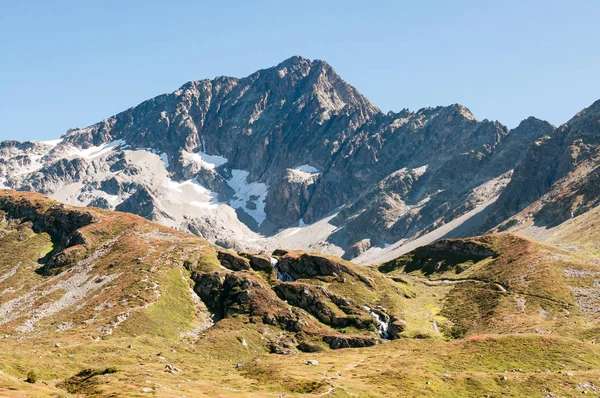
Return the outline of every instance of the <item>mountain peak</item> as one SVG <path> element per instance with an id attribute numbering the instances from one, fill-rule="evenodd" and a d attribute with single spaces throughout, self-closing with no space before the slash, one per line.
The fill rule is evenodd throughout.
<path id="1" fill-rule="evenodd" d="M 529 116 L 529 117 L 521 121 L 517 127 L 513 130 L 529 129 L 546 130 L 549 128 L 556 128 L 552 124 L 544 120 L 537 118 L 533 116 Z"/>
<path id="2" fill-rule="evenodd" d="M 466 118 L 466 119 L 475 121 L 477 119 L 476 118 L 470 110 L 466 107 L 460 104 L 456 103 L 451 105 L 448 107 L 454 110 L 461 115 Z"/>
<path id="3" fill-rule="evenodd" d="M 295 55 L 290 57 L 279 63 L 276 67 L 276 68 L 288 66 L 293 66 L 303 64 L 310 64 L 313 62 L 312 61 L 308 59 L 301 56 Z"/>
<path id="4" fill-rule="evenodd" d="M 591 105 L 577 113 L 576 115 L 567 122 L 567 124 L 571 124 L 576 121 L 580 118 L 586 116 L 599 114 L 600 116 L 600 99 L 592 103 Z"/>

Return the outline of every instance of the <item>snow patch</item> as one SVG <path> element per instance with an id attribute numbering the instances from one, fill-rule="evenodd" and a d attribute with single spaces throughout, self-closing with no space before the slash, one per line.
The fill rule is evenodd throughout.
<path id="1" fill-rule="evenodd" d="M 165 186 L 169 189 L 177 191 L 181 194 L 186 187 L 190 187 L 198 193 L 203 194 L 210 192 L 209 190 L 205 188 L 201 185 L 195 179 L 192 179 L 181 182 L 179 182 L 172 180 L 168 180 Z"/>
<path id="2" fill-rule="evenodd" d="M 186 154 L 195 162 L 200 164 L 202 168 L 214 170 L 215 168 L 223 165 L 227 163 L 228 159 L 222 156 L 218 155 L 209 155 L 203 152 L 191 153 L 183 151 L 185 155 Z"/>
<path id="3" fill-rule="evenodd" d="M 208 202 L 202 202 L 196 201 L 192 201 L 188 203 L 193 206 L 195 206 L 201 208 L 210 209 L 214 209 L 218 208 L 219 204 L 220 203 Z"/>
<path id="4" fill-rule="evenodd" d="M 200 209 L 216 209 L 222 204 L 218 200 L 215 193 L 202 186 L 196 179 L 192 179 L 179 182 L 169 179 L 165 180 L 161 186 L 167 189 L 166 195 L 162 195 L 160 202 L 164 207 L 167 203 L 172 205 L 183 206 L 185 203 Z"/>
<path id="5" fill-rule="evenodd" d="M 61 139 L 42 141 L 36 141 L 39 142 L 41 144 L 49 146 L 53 148 L 63 141 L 62 137 Z"/>
<path id="6" fill-rule="evenodd" d="M 257 182 L 248 182 L 247 178 L 250 172 L 243 170 L 233 169 L 231 173 L 233 177 L 225 182 L 233 189 L 235 193 L 233 198 L 228 204 L 235 209 L 241 209 L 257 221 L 259 227 L 267 216 L 265 210 L 265 203 L 268 187 L 266 184 Z M 253 204 L 254 209 L 248 208 L 249 203 Z"/>
<path id="7" fill-rule="evenodd" d="M 71 147 L 69 151 L 65 156 L 66 157 L 74 156 L 83 158 L 88 159 L 93 159 L 109 153 L 109 152 L 126 144 L 125 140 L 115 140 L 98 146 L 94 146 L 84 149 L 79 148 L 69 145 Z"/>
<path id="8" fill-rule="evenodd" d="M 287 169 L 291 176 L 295 177 L 295 179 L 306 180 L 310 179 L 321 174 L 321 173 L 316 167 L 306 164 L 305 164 L 292 169 Z"/>
<path id="9" fill-rule="evenodd" d="M 315 167 L 308 164 L 304 164 L 293 169 L 294 170 L 310 174 L 320 174 L 320 171 Z"/>
<path id="10" fill-rule="evenodd" d="M 164 153 L 160 154 L 160 157 L 164 164 L 167 169 L 169 168 L 169 159 L 167 154 L 163 152 Z"/>

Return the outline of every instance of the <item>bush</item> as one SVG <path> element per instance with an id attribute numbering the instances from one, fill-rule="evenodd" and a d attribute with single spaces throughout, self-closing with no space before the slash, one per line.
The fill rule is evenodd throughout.
<path id="1" fill-rule="evenodd" d="M 109 368 L 101 369 L 85 369 L 79 372 L 76 376 L 80 377 L 81 379 L 86 380 L 96 376 L 116 373 L 119 370 L 115 367 L 107 367 Z"/>
<path id="2" fill-rule="evenodd" d="M 34 372 L 36 371 L 30 370 L 27 375 L 26 382 L 31 383 L 36 383 L 38 379 L 38 375 Z"/>

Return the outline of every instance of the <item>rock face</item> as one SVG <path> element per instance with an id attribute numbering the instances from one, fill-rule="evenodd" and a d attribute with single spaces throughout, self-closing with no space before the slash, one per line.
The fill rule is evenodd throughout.
<path id="1" fill-rule="evenodd" d="M 350 265 L 343 264 L 343 260 L 323 257 L 299 252 L 290 253 L 280 250 L 273 253 L 280 260 L 268 261 L 269 269 L 263 256 L 241 252 L 219 251 L 217 257 L 225 270 L 208 272 L 194 269 L 192 276 L 195 283 L 194 290 L 212 313 L 216 322 L 233 318 L 244 319 L 246 323 L 267 325 L 278 328 L 285 332 L 270 340 L 271 353 L 290 354 L 300 351 L 312 352 L 321 350 L 320 344 L 324 343 L 332 349 L 371 346 L 379 343 L 380 339 L 398 338 L 404 328 L 394 327 L 394 333 L 383 336 L 363 301 L 365 293 L 369 296 L 376 289 L 368 278 Z M 338 290 L 347 283 L 353 285 L 351 295 L 361 302 L 343 296 L 320 285 L 327 280 L 332 288 Z M 283 281 L 277 277 L 281 272 L 289 272 L 303 281 Z M 392 289 L 392 296 L 400 296 Z M 276 264 L 281 264 L 281 271 L 276 268 Z"/>
<path id="2" fill-rule="evenodd" d="M 427 233 L 502 196 L 486 228 L 494 226 L 541 197 L 551 185 L 571 172 L 584 173 L 593 165 L 595 116 L 594 105 L 558 130 L 545 121 L 529 118 L 511 131 L 498 122 L 476 120 L 468 109 L 460 105 L 383 113 L 345 81 L 324 61 L 293 57 L 276 66 L 256 72 L 244 78 L 221 77 L 187 83 L 173 93 L 161 95 L 89 127 L 70 130 L 59 140 L 51 142 L 26 142 L 7 141 L 0 144 L 0 187 L 40 192 L 67 203 L 128 211 L 198 235 L 225 246 L 249 249 L 277 247 L 281 230 L 322 223 L 318 233 L 293 243 L 294 248 L 321 247 L 350 259 L 364 252 Z M 581 211 L 593 205 L 592 192 L 585 192 L 586 202 L 575 205 Z M 584 193 L 587 188 L 572 183 L 567 189 Z"/>
<path id="3" fill-rule="evenodd" d="M 20 198 L 9 194 L 8 191 L 0 191 L 0 214 L 3 219 L 18 219 L 22 222 L 31 222 L 33 231 L 37 233 L 48 233 L 51 237 L 54 245 L 53 253 L 57 253 L 69 247 L 84 243 L 84 238 L 77 230 L 91 224 L 95 221 L 93 213 L 69 209 L 63 205 L 53 205 L 47 208 L 41 203 L 37 203 L 24 198 Z"/>
<path id="4" fill-rule="evenodd" d="M 469 262 L 476 263 L 484 259 L 496 257 L 497 253 L 488 245 L 485 237 L 476 239 L 457 239 L 441 240 L 429 245 L 417 248 L 413 251 L 394 260 L 384 264 L 378 268 L 383 272 L 390 272 L 388 271 L 402 266 L 405 272 L 411 272 L 417 270 L 421 271 L 427 275 L 434 273 L 443 272 L 454 269 L 456 273 L 460 273 L 465 270 L 456 265 Z"/>
<path id="5" fill-rule="evenodd" d="M 600 198 L 600 174 L 598 166 L 600 165 L 600 100 L 579 113 L 565 124 L 538 140 L 529 148 L 520 164 L 516 167 L 512 179 L 495 204 L 486 225 L 490 228 L 502 222 L 500 229 L 506 229 L 528 219 L 533 219 L 536 225 L 547 226 L 555 226 L 598 205 Z"/>

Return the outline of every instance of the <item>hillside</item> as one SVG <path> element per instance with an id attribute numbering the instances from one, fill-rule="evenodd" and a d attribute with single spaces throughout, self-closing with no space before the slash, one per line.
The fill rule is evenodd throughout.
<path id="1" fill-rule="evenodd" d="M 456 396 L 560 396 L 595 392 L 600 373 L 597 344 L 597 277 L 600 273 L 597 253 L 577 253 L 508 233 L 465 239 L 442 240 L 376 266 L 358 266 L 338 258 L 309 252 L 278 249 L 271 253 L 236 252 L 218 247 L 199 237 L 162 226 L 132 214 L 67 206 L 37 194 L 0 190 L 0 330 L 3 350 L 0 354 L 0 396 L 282 396 Z M 38 376 L 35 384 L 24 381 L 29 376 Z M 589 228 L 583 221 L 572 228 Z"/>

